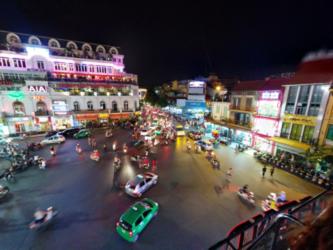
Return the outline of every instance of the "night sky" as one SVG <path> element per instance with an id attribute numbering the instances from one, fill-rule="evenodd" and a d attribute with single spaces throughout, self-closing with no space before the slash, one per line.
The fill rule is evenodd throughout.
<path id="1" fill-rule="evenodd" d="M 222 78 L 237 77 L 244 79 L 261 78 L 273 73 L 293 71 L 303 56 L 310 51 L 322 49 L 333 49 L 333 23 L 332 19 L 333 1 L 266 1 L 240 1 L 234 0 L 210 2 L 204 1 L 200 4 L 162 1 L 146 4 L 142 1 L 85 1 L 55 0 L 51 1 L 23 0 L 1 0 L 0 29 L 69 39 L 108 44 L 120 47 L 125 57 L 126 72 L 138 74 L 141 85 L 158 85 L 166 81 L 204 76 L 213 72 L 219 74 Z"/>

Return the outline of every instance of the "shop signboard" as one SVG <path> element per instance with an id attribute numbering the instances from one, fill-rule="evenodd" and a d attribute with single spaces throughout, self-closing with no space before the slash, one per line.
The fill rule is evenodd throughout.
<path id="1" fill-rule="evenodd" d="M 254 120 L 254 122 L 253 131 L 259 134 L 261 134 L 267 136 L 274 136 L 277 134 L 279 121 L 277 120 L 264 118 L 260 118 L 256 117 Z"/>
<path id="2" fill-rule="evenodd" d="M 205 102 L 195 101 L 186 101 L 185 108 L 186 109 L 196 110 L 200 110 L 205 111 L 206 109 L 206 104 Z"/>
<path id="3" fill-rule="evenodd" d="M 204 82 L 200 81 L 191 81 L 190 83 L 189 81 L 188 88 L 188 95 L 195 94 L 202 94 L 200 95 L 204 94 L 205 84 Z"/>
<path id="4" fill-rule="evenodd" d="M 99 115 L 98 113 L 98 118 L 101 119 L 108 119 L 109 118 L 109 114 L 107 113 L 100 113 Z"/>
<path id="5" fill-rule="evenodd" d="M 27 87 L 29 92 L 32 93 L 47 93 L 47 88 L 46 86 L 38 85 L 28 85 Z"/>
<path id="6" fill-rule="evenodd" d="M 261 94 L 260 99 L 265 100 L 279 100 L 280 95 L 280 91 L 265 91 L 261 92 Z"/>
<path id="7" fill-rule="evenodd" d="M 287 123 L 299 124 L 303 125 L 312 126 L 316 126 L 316 121 L 317 117 L 306 116 L 290 114 L 285 114 L 283 118 L 283 121 Z"/>
<path id="8" fill-rule="evenodd" d="M 76 114 L 76 119 L 79 120 L 97 120 L 98 118 L 98 114 L 78 114 L 77 116 Z"/>
<path id="9" fill-rule="evenodd" d="M 68 110 L 66 101 L 62 100 L 53 100 L 52 103 L 52 108 L 55 114 L 59 115 L 63 115 L 67 113 Z"/>
<path id="10" fill-rule="evenodd" d="M 10 99 L 17 100 L 23 100 L 25 96 L 23 92 L 24 91 L 8 91 L 7 95 Z"/>

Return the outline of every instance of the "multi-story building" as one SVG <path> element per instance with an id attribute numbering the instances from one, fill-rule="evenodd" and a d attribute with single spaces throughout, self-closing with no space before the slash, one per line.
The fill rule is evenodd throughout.
<path id="1" fill-rule="evenodd" d="M 318 143 L 319 134 L 323 124 L 323 120 L 325 112 L 328 103 L 330 83 L 333 77 L 332 59 L 320 54 L 311 54 L 304 59 L 295 75 L 283 83 L 284 89 L 284 96 L 281 111 L 281 120 L 279 130 L 281 135 L 270 139 L 278 143 L 276 153 L 286 152 L 294 154 L 301 154 L 313 145 Z"/>
<path id="2" fill-rule="evenodd" d="M 3 133 L 20 133 L 25 131 L 57 129 L 79 125 L 89 122 L 107 122 L 111 119 L 117 119 L 128 116 L 132 112 L 139 108 L 139 95 L 137 79 L 136 75 L 125 73 L 124 68 L 123 55 L 119 54 L 118 48 L 111 46 L 43 37 L 39 37 L 30 35 L 0 32 L 0 86 L 1 126 Z"/>

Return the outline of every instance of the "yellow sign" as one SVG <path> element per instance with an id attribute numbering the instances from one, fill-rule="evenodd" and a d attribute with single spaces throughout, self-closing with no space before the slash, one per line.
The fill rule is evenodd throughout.
<path id="1" fill-rule="evenodd" d="M 108 119 L 109 118 L 109 114 L 107 113 L 101 113 L 97 116 L 101 119 Z"/>
<path id="2" fill-rule="evenodd" d="M 292 114 L 285 114 L 283 118 L 283 121 L 288 123 L 299 124 L 303 125 L 314 126 L 316 125 L 316 121 L 317 117 L 311 116 L 294 115 Z"/>

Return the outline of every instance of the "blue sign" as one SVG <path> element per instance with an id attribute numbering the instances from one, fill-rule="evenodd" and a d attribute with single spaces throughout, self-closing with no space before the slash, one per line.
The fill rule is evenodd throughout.
<path id="1" fill-rule="evenodd" d="M 193 109 L 205 111 L 206 109 L 206 104 L 205 102 L 191 101 L 186 101 L 185 108 L 186 109 Z"/>

